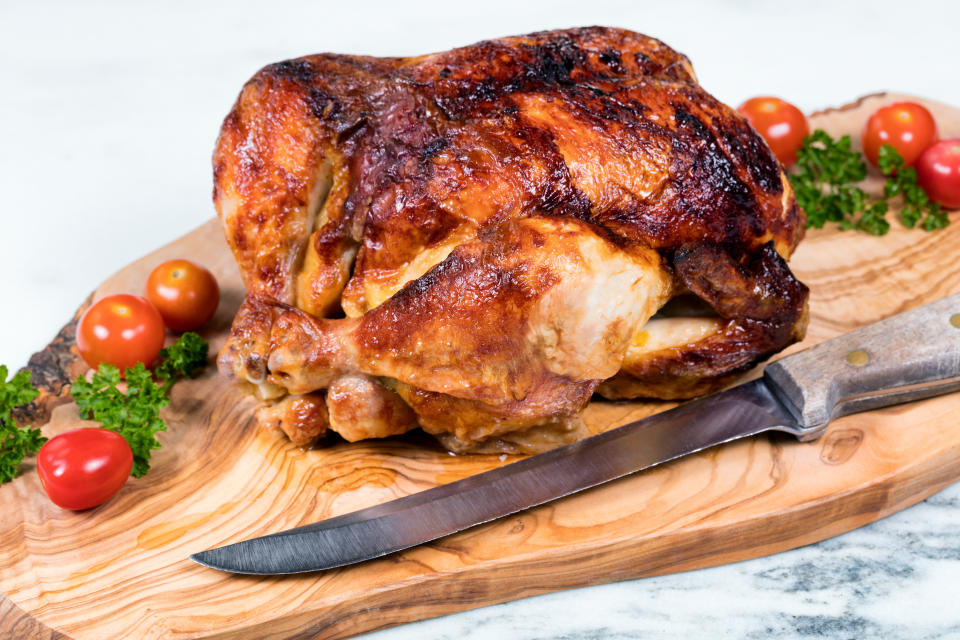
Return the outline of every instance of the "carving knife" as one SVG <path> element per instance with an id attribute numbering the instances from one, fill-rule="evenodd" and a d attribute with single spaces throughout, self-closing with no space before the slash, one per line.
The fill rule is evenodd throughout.
<path id="1" fill-rule="evenodd" d="M 313 524 L 196 553 L 190 559 L 212 568 L 243 574 L 284 574 L 317 571 L 368 560 L 424 543 L 621 477 L 716 445 L 768 431 L 783 431 L 805 441 L 820 437 L 832 418 L 960 390 L 960 293 L 853 331 L 767 365 L 762 378 L 684 404 L 663 413 L 474 476 Z"/>

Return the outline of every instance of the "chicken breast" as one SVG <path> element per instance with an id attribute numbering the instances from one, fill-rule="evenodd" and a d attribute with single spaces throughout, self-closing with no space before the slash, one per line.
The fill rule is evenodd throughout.
<path id="1" fill-rule="evenodd" d="M 261 413 L 299 439 L 333 428 L 351 440 L 397 434 L 419 425 L 453 451 L 539 451 L 582 436 L 580 414 L 594 392 L 613 398 L 685 398 L 714 390 L 804 335 L 808 292 L 784 263 L 802 237 L 803 221 L 785 174 L 762 140 L 740 116 L 701 89 L 686 58 L 655 39 L 624 30 L 594 27 L 506 38 L 418 58 L 375 58 L 322 54 L 269 65 L 248 82 L 222 127 L 214 156 L 215 204 L 249 292 L 218 360 L 222 371 L 254 386 L 275 408 Z M 315 404 L 324 397 L 330 411 L 290 409 Z"/>

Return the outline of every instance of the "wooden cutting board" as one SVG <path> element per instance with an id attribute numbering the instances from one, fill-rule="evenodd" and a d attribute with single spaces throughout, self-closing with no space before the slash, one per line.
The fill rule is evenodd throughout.
<path id="1" fill-rule="evenodd" d="M 130 480 L 117 496 L 99 508 L 80 513 L 62 510 L 48 501 L 29 460 L 16 480 L 0 488 L 0 601 L 0 636 L 67 638 L 340 638 L 405 622 L 557 590 L 705 567 L 778 552 L 834 536 L 902 509 L 960 479 L 960 394 L 836 420 L 822 440 L 804 444 L 776 434 L 730 444 L 420 547 L 359 565 L 317 574 L 280 577 L 235 576 L 200 567 L 186 558 L 192 552 L 290 528 L 442 484 L 513 461 L 495 456 L 451 456 L 423 435 L 309 450 L 295 448 L 279 433 L 253 428 L 253 403 L 210 368 L 198 379 L 177 384 L 165 416 L 169 426 L 147 477 Z M 960 214 L 954 214 L 952 227 L 940 232 L 907 231 L 895 223 L 886 237 L 828 230 L 810 232 L 790 264 L 812 291 L 809 337 L 789 352 L 960 290 Z M 214 219 L 191 233 L 126 267 L 98 288 L 94 295 L 141 291 L 148 270 L 163 260 L 183 256 L 203 262 L 217 274 L 225 295 L 206 336 L 217 351 L 242 296 L 241 282 Z M 40 412 L 66 400 L 64 382 L 83 370 L 72 350 L 72 323 L 30 365 L 51 390 Z M 812 126 L 855 137 L 873 109 L 902 96 L 876 95 L 811 117 Z M 597 403 L 590 404 L 585 417 L 591 431 L 598 432 L 672 406 L 665 402 Z M 960 136 L 960 109 L 925 101 L 937 119 L 942 137 Z M 70 402 L 57 406 L 43 432 L 49 436 L 78 426 L 76 407 Z"/>

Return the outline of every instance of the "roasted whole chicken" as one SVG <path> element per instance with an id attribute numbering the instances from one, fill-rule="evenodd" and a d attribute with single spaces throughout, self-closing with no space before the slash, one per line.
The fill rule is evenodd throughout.
<path id="1" fill-rule="evenodd" d="M 582 28 L 500 39 L 417 58 L 384 58 L 323 54 L 268 65 L 247 83 L 223 124 L 214 155 L 215 203 L 248 292 L 219 358 L 220 369 L 254 389 L 266 403 L 257 413 L 261 424 L 282 428 L 294 443 L 306 446 L 331 429 L 350 441 L 401 434 L 419 425 L 452 451 L 536 452 L 585 436 L 580 414 L 595 392 L 608 398 L 686 398 L 713 391 L 805 334 L 808 292 L 785 263 L 803 234 L 804 220 L 780 164 L 743 118 L 700 88 L 688 59 L 653 38 L 617 28 Z"/>

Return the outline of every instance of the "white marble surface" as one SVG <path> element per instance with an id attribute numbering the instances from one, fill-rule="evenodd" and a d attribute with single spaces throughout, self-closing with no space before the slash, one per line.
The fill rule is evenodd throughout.
<path id="1" fill-rule="evenodd" d="M 960 83 L 955 79 L 958 2 L 762 2 L 754 0 L 719 2 L 526 2 L 502 0 L 469 3 L 445 2 L 168 2 L 158 3 L 1 0 L 0 5 L 0 323 L 0 362 L 17 367 L 49 340 L 96 283 L 140 255 L 184 233 L 212 216 L 209 157 L 219 124 L 244 81 L 266 63 L 311 52 L 328 51 L 381 55 L 423 53 L 497 36 L 565 26 L 597 24 L 624 26 L 656 36 L 689 55 L 705 87 L 730 104 L 761 93 L 779 94 L 807 110 L 841 104 L 861 94 L 888 88 L 960 105 Z M 925 502 L 874 525 L 810 547 L 735 565 L 542 596 L 388 630 L 371 636 L 379 640 L 434 638 L 538 638 L 734 637 L 925 638 L 960 637 L 960 534 L 960 484 Z"/>
<path id="2" fill-rule="evenodd" d="M 369 635 L 369 640 L 419 640 L 423 638 L 470 640 L 513 638 L 525 640 L 607 640 L 633 638 L 825 638 L 878 640 L 960 638 L 957 584 L 960 574 L 960 485 L 956 485 L 911 508 L 850 533 L 813 545 L 764 558 L 707 569 L 550 594 L 402 626 Z"/>

